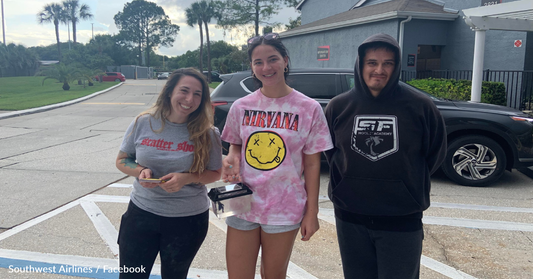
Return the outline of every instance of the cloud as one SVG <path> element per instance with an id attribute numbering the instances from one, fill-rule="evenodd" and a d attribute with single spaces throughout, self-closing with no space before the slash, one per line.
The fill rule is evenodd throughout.
<path id="1" fill-rule="evenodd" d="M 56 43 L 54 24 L 50 23 L 40 25 L 37 21 L 37 14 L 49 3 L 42 0 L 4 0 L 4 9 L 6 20 L 6 39 L 7 43 L 13 42 L 27 46 L 44 46 Z M 89 5 L 94 18 L 82 21 L 77 25 L 77 42 L 88 43 L 93 34 L 118 34 L 119 30 L 115 26 L 113 17 L 119 12 L 123 10 L 125 4 L 131 1 L 123 0 L 80 0 L 80 2 Z M 185 11 L 195 0 L 156 0 L 155 3 L 163 8 L 173 23 L 180 25 L 180 30 L 173 46 L 169 48 L 159 48 L 156 53 L 172 56 L 180 55 L 198 48 L 200 43 L 198 27 L 189 27 L 186 23 Z M 216 21 L 214 18 L 209 27 L 210 41 L 224 40 L 232 45 L 241 46 L 253 33 L 253 28 L 249 26 L 225 31 L 216 27 Z M 273 17 L 272 21 L 287 23 L 290 16 L 295 19 L 298 15 L 293 8 L 285 8 Z M 67 26 L 62 24 L 59 28 L 61 42 L 66 42 L 68 37 Z M 59 4 L 62 0 L 56 0 Z"/>

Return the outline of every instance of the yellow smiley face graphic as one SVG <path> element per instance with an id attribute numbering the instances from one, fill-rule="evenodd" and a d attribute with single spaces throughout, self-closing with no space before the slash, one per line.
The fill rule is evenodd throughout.
<path id="1" fill-rule="evenodd" d="M 246 152 L 245 157 L 247 163 L 254 168 L 260 170 L 271 170 L 279 166 L 283 161 L 286 155 L 286 148 L 283 139 L 277 133 L 271 132 L 262 131 L 251 134 L 246 144 L 245 151 Z"/>

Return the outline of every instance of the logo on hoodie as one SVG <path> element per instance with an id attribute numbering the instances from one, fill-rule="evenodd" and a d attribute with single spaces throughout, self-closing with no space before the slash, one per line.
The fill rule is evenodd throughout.
<path id="1" fill-rule="evenodd" d="M 377 161 L 398 151 L 398 137 L 397 120 L 396 116 L 378 115 L 356 115 L 354 121 L 354 126 L 352 134 L 351 145 L 351 149 L 372 161 Z"/>

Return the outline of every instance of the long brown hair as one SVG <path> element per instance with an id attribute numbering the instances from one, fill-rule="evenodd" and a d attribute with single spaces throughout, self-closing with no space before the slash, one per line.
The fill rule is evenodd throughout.
<path id="1" fill-rule="evenodd" d="M 213 132 L 213 115 L 210 98 L 210 93 L 207 81 L 203 74 L 197 70 L 192 68 L 183 68 L 174 71 L 169 77 L 165 85 L 160 93 L 156 102 L 151 108 L 137 116 L 136 122 L 141 115 L 148 114 L 161 121 L 161 129 L 155 130 L 151 127 L 154 132 L 159 133 L 164 129 L 166 119 L 172 111 L 171 98 L 173 91 L 181 78 L 185 76 L 189 76 L 198 80 L 202 85 L 202 95 L 201 102 L 198 108 L 188 116 L 187 127 L 190 138 L 194 145 L 194 160 L 189 171 L 193 173 L 197 172 L 201 174 L 205 169 L 209 160 L 209 152 L 211 148 L 211 138 L 209 134 Z"/>

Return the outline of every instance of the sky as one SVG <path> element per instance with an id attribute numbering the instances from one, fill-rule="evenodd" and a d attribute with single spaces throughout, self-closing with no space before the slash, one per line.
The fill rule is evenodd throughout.
<path id="1" fill-rule="evenodd" d="M 5 30 L 6 43 L 22 44 L 27 47 L 36 46 L 45 46 L 56 43 L 54 23 L 39 24 L 36 17 L 43 9 L 46 4 L 63 2 L 60 0 L 3 0 L 4 4 Z M 155 52 L 162 55 L 173 56 L 181 55 L 190 50 L 198 49 L 200 41 L 198 26 L 190 27 L 186 24 L 185 10 L 198 0 L 151 0 L 163 8 L 173 24 L 179 25 L 180 29 L 172 48 L 160 48 Z M 119 34 L 113 19 L 114 15 L 123 10 L 125 4 L 133 0 L 80 0 L 79 3 L 90 5 L 91 13 L 95 16 L 91 19 L 82 21 L 77 24 L 77 42 L 88 43 L 93 34 Z M 240 46 L 244 44 L 253 31 L 250 27 L 244 27 L 227 32 L 216 27 L 216 20 L 212 20 L 209 26 L 210 40 L 215 41 L 224 40 L 233 45 Z M 299 15 L 295 9 L 285 7 L 269 21 L 274 22 L 288 23 L 290 18 L 295 19 Z M 60 42 L 68 42 L 69 33 L 67 25 L 61 24 L 59 28 Z M 69 35 L 72 41 L 72 29 Z M 205 30 L 204 32 L 204 43 L 205 41 Z"/>

